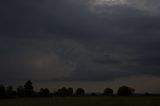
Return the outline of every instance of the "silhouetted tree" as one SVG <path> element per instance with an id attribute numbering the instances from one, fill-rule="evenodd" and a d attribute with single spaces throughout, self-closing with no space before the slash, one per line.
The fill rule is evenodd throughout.
<path id="1" fill-rule="evenodd" d="M 25 91 L 23 86 L 19 86 L 17 89 L 17 95 L 20 97 L 24 97 L 25 95 Z"/>
<path id="2" fill-rule="evenodd" d="M 59 96 L 72 96 L 73 94 L 73 88 L 69 88 L 63 87 L 62 88 L 57 90 L 54 94 L 54 95 Z"/>
<path id="3" fill-rule="evenodd" d="M 39 95 L 43 97 L 44 95 L 44 88 L 41 88 L 39 92 Z"/>
<path id="4" fill-rule="evenodd" d="M 88 95 L 90 96 L 98 96 L 98 94 L 94 92 L 93 92 Z"/>
<path id="5" fill-rule="evenodd" d="M 0 98 L 4 98 L 5 96 L 5 86 L 4 85 L 0 85 Z"/>
<path id="6" fill-rule="evenodd" d="M 12 98 L 16 96 L 16 92 L 14 91 L 12 86 L 8 86 L 6 90 L 6 97 L 8 98 Z"/>
<path id="7" fill-rule="evenodd" d="M 119 88 L 117 94 L 120 96 L 132 96 L 133 95 L 135 90 L 132 88 L 125 86 L 123 86 Z"/>
<path id="8" fill-rule="evenodd" d="M 58 96 L 67 96 L 67 88 L 63 87 L 62 88 L 58 90 Z"/>
<path id="9" fill-rule="evenodd" d="M 50 92 L 48 88 L 41 88 L 39 93 L 41 97 L 49 97 L 50 96 Z"/>
<path id="10" fill-rule="evenodd" d="M 73 96 L 73 88 L 68 88 L 67 92 L 67 96 Z"/>
<path id="11" fill-rule="evenodd" d="M 152 94 L 148 92 L 144 92 L 146 93 L 143 95 L 148 96 L 152 96 Z"/>
<path id="12" fill-rule="evenodd" d="M 34 94 L 33 88 L 34 90 L 34 88 L 31 81 L 30 80 L 26 82 L 24 86 L 25 96 L 30 97 L 32 97 Z"/>
<path id="13" fill-rule="evenodd" d="M 85 94 L 85 90 L 82 88 L 78 88 L 76 91 L 76 96 L 84 96 Z"/>
<path id="14" fill-rule="evenodd" d="M 110 88 L 105 88 L 104 91 L 104 95 L 111 96 L 113 95 L 113 90 Z"/>

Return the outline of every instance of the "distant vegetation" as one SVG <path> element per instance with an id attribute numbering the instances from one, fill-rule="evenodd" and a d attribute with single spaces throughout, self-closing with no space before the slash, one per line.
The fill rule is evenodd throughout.
<path id="1" fill-rule="evenodd" d="M 74 92 L 74 89 L 70 87 L 70 88 L 63 87 L 53 92 L 52 92 L 47 88 L 41 88 L 38 92 L 34 91 L 34 87 L 31 81 L 30 80 L 28 81 L 22 86 L 18 86 L 16 90 L 15 89 L 14 91 L 12 86 L 5 87 L 4 85 L 0 85 L 0 98 L 8 98 L 25 97 L 48 97 L 57 96 L 61 97 L 68 96 L 99 96 L 97 95 L 106 96 L 133 96 L 135 92 L 135 89 L 130 87 L 125 86 L 121 86 L 118 90 L 117 93 L 114 94 L 114 93 L 113 89 L 109 88 L 105 88 L 103 92 L 99 94 L 95 93 L 87 94 L 83 88 L 77 88 Z M 151 94 L 147 92 L 145 94 L 146 96 L 150 96 Z"/>

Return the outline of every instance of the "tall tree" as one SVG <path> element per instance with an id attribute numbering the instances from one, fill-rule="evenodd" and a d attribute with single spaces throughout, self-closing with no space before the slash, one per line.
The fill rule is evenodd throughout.
<path id="1" fill-rule="evenodd" d="M 120 96 L 132 96 L 133 95 L 135 90 L 133 88 L 125 86 L 123 86 L 119 88 L 117 94 Z"/>
<path id="2" fill-rule="evenodd" d="M 17 95 L 20 97 L 24 97 L 25 95 L 25 91 L 23 86 L 19 86 L 17 89 Z"/>
<path id="3" fill-rule="evenodd" d="M 6 96 L 5 93 L 5 86 L 4 85 L 0 85 L 0 98 L 4 98 Z"/>
<path id="4" fill-rule="evenodd" d="M 39 93 L 41 97 L 49 97 L 50 96 L 50 92 L 48 88 L 41 88 Z"/>
<path id="5" fill-rule="evenodd" d="M 65 87 L 61 87 L 63 88 L 59 89 L 59 92 L 60 96 L 67 96 L 67 88 Z"/>
<path id="6" fill-rule="evenodd" d="M 82 88 L 78 88 L 76 91 L 76 95 L 79 96 L 84 96 L 85 94 L 85 90 Z"/>
<path id="7" fill-rule="evenodd" d="M 68 88 L 67 93 L 68 91 L 67 95 L 69 96 L 73 96 L 73 88 Z"/>
<path id="8" fill-rule="evenodd" d="M 110 88 L 105 88 L 104 91 L 104 95 L 111 96 L 113 95 L 113 90 Z"/>
<path id="9" fill-rule="evenodd" d="M 12 86 L 8 86 L 6 90 L 6 95 L 8 98 L 12 98 L 16 96 L 16 92 L 14 91 Z"/>
<path id="10" fill-rule="evenodd" d="M 30 80 L 26 82 L 24 86 L 25 96 L 30 97 L 32 97 L 34 94 L 34 88 L 31 81 Z"/>
<path id="11" fill-rule="evenodd" d="M 69 88 L 63 87 L 60 89 L 58 89 L 56 93 L 55 94 L 55 95 L 60 96 L 72 96 L 73 94 L 73 88 Z"/>

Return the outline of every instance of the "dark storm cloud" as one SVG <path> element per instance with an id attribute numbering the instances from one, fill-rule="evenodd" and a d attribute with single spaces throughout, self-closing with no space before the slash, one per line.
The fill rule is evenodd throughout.
<path id="1" fill-rule="evenodd" d="M 102 8 L 105 13 L 103 14 L 95 14 L 90 11 L 89 12 L 89 7 L 87 7 L 87 3 L 83 0 L 79 1 L 65 0 L 67 1 L 53 1 L 49 0 L 45 1 L 38 2 L 40 1 L 19 1 L 15 0 L 17 1 L 9 1 L 6 3 L 1 3 L 3 9 L 2 10 L 2 14 L 3 18 L 1 26 L 2 31 L 13 32 L 20 32 L 29 33 L 36 32 L 43 33 L 41 32 L 59 33 L 64 36 L 70 37 L 71 36 L 77 38 L 77 37 L 81 38 L 90 39 L 90 37 L 104 36 L 106 37 L 110 36 L 112 37 L 117 36 L 123 39 L 124 39 L 124 36 L 129 36 L 128 38 L 132 39 L 133 35 L 129 35 L 135 32 L 137 34 L 139 29 L 139 33 L 142 33 L 143 28 L 148 29 L 147 32 L 151 30 L 156 30 L 156 28 L 159 28 L 159 17 L 148 16 L 148 14 L 143 14 L 142 12 L 135 9 L 131 7 L 117 7 L 119 6 L 106 7 Z M 98 37 L 103 39 L 105 38 L 103 37 Z M 7 6 L 4 5 L 6 4 Z"/>
<path id="2" fill-rule="evenodd" d="M 139 75 L 159 75 L 160 55 L 159 43 L 160 39 L 159 35 L 160 33 L 160 17 L 157 11 L 159 8 L 157 1 L 152 2 L 151 4 L 149 0 L 136 1 L 124 0 L 125 2 L 121 4 L 114 4 L 110 5 L 103 3 L 103 5 L 94 0 L 53 0 L 13 0 L 0 0 L 0 15 L 1 13 L 0 22 L 0 50 L 1 64 L 0 68 L 1 72 L 1 79 L 23 79 L 31 78 L 29 79 L 48 80 L 106 80 L 121 77 Z M 7 74 L 9 73 L 15 73 L 13 74 Z"/>

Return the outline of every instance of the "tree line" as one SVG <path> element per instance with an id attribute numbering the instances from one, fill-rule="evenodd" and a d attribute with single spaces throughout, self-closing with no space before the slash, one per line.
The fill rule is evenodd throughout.
<path id="1" fill-rule="evenodd" d="M 34 87 L 31 81 L 30 80 L 28 81 L 22 86 L 18 86 L 16 90 L 14 90 L 12 86 L 5 87 L 4 85 L 0 85 L 0 98 L 7 98 L 24 97 L 44 97 L 61 96 L 85 96 L 89 95 L 92 96 L 96 96 L 97 94 L 95 93 L 87 94 L 83 88 L 77 88 L 74 93 L 74 89 L 70 87 L 70 88 L 63 87 L 53 92 L 49 92 L 51 91 L 47 88 L 41 88 L 38 92 L 34 91 Z M 122 86 L 118 89 L 117 94 L 114 94 L 114 93 L 113 89 L 109 88 L 105 88 L 103 92 L 104 93 L 102 93 L 98 95 L 109 96 L 116 96 L 114 95 L 121 96 L 133 96 L 135 91 L 134 88 L 133 88 L 126 86 Z"/>

